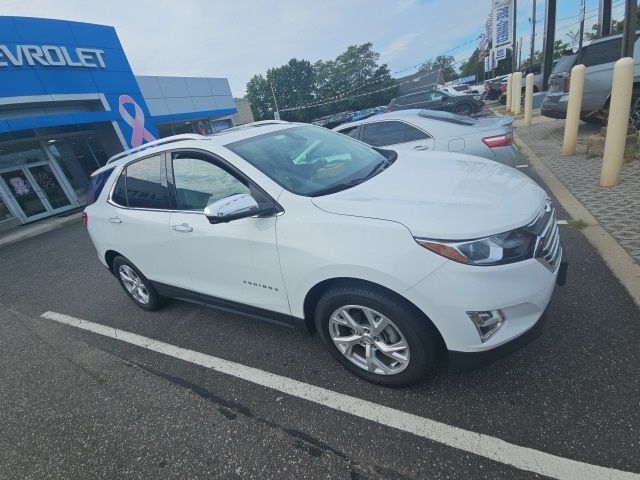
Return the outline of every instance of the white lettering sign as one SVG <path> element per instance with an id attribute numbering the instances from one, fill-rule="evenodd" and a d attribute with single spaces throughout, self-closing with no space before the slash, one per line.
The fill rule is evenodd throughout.
<path id="1" fill-rule="evenodd" d="M 493 0 L 492 7 L 492 44 L 493 48 L 513 42 L 513 19 L 514 13 L 513 4 L 513 0 Z"/>
<path id="2" fill-rule="evenodd" d="M 0 67 L 6 67 L 10 65 L 17 67 L 28 65 L 33 66 L 62 66 L 92 68 L 105 68 L 104 55 L 104 50 L 91 48 L 74 48 L 71 53 L 65 46 L 43 45 L 20 45 L 12 46 L 0 44 Z"/>

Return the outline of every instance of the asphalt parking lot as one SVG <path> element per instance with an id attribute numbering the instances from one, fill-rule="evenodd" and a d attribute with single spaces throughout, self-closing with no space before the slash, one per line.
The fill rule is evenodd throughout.
<path id="1" fill-rule="evenodd" d="M 579 230 L 563 225 L 560 230 L 570 261 L 568 284 L 557 290 L 550 304 L 543 335 L 521 350 L 482 369 L 457 375 L 442 367 L 424 383 L 408 389 L 387 389 L 359 380 L 333 361 L 318 339 L 296 331 L 178 301 L 153 314 L 140 310 L 124 295 L 115 279 L 101 265 L 82 225 L 74 224 L 1 249 L 0 329 L 0 478 L 405 478 L 540 478 L 534 470 L 515 467 L 523 461 L 496 454 L 505 441 L 535 466 L 538 451 L 575 462 L 559 463 L 555 478 L 635 478 L 640 472 L 640 352 L 640 311 Z M 228 375 L 148 348 L 115 338 L 64 325 L 41 317 L 46 312 L 56 312 L 234 363 Z M 362 414 L 347 413 L 304 398 L 239 378 L 244 370 L 235 364 L 260 370 L 261 378 L 292 379 L 298 387 L 316 387 L 365 402 L 356 407 Z M 430 432 L 423 435 L 388 426 L 399 412 L 460 429 L 461 436 L 438 442 Z M 489 448 L 474 450 L 475 433 L 484 434 Z M 381 405 L 379 421 L 366 418 Z"/>

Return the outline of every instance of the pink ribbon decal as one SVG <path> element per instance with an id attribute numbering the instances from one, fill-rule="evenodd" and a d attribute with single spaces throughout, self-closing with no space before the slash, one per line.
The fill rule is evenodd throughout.
<path id="1" fill-rule="evenodd" d="M 134 147 L 140 146 L 145 139 L 148 143 L 157 139 L 145 128 L 145 116 L 141 107 L 128 95 L 121 95 L 119 98 L 119 112 L 122 118 L 133 130 L 131 140 L 131 146 Z M 133 118 L 124 106 L 131 103 L 134 107 L 134 115 Z"/>

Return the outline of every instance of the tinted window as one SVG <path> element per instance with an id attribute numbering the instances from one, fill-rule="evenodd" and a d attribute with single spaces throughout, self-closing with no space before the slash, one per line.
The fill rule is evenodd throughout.
<path id="1" fill-rule="evenodd" d="M 202 211 L 208 205 L 218 200 L 237 193 L 249 193 L 249 187 L 227 171 L 211 161 L 187 156 L 179 157 L 187 154 L 178 154 L 178 157 L 173 159 L 173 166 L 174 180 L 179 210 Z"/>
<path id="2" fill-rule="evenodd" d="M 414 127 L 409 125 L 405 125 L 405 137 L 404 141 L 407 142 L 422 140 L 430 137 L 426 133 Z"/>
<path id="3" fill-rule="evenodd" d="M 164 209 L 169 208 L 167 189 L 163 182 L 163 157 L 152 157 L 128 165 L 126 171 L 126 183 L 128 206 L 132 208 L 141 208 Z"/>
<path id="4" fill-rule="evenodd" d="M 429 93 L 429 100 L 432 101 L 441 101 L 447 97 L 446 95 L 440 92 L 436 91 L 432 91 L 430 92 Z"/>
<path id="5" fill-rule="evenodd" d="M 597 43 L 584 47 L 582 63 L 587 67 L 617 61 L 621 56 L 622 37 Z"/>
<path id="6" fill-rule="evenodd" d="M 107 180 L 113 171 L 113 169 L 111 169 L 92 176 L 90 179 L 87 196 L 87 205 L 90 205 L 96 202 L 102 191 L 104 187 Z"/>
<path id="7" fill-rule="evenodd" d="M 112 195 L 111 200 L 118 205 L 124 206 L 128 206 L 126 194 L 126 169 L 121 173 L 115 186 Z"/>
<path id="8" fill-rule="evenodd" d="M 359 131 L 358 130 L 358 126 L 355 126 L 340 130 L 339 129 L 339 133 L 352 137 L 357 139 Z"/>
<path id="9" fill-rule="evenodd" d="M 428 97 L 425 93 L 420 93 L 418 94 L 413 94 L 398 98 L 395 103 L 398 105 L 409 105 L 426 101 Z"/>
<path id="10" fill-rule="evenodd" d="M 552 71 L 552 73 L 561 73 L 568 72 L 574 65 L 577 58 L 576 52 L 571 54 L 567 54 L 562 56 L 557 62 Z"/>
<path id="11" fill-rule="evenodd" d="M 363 137 L 363 141 L 373 146 L 385 146 L 404 142 L 405 132 L 405 124 L 401 122 L 393 121 L 387 122 L 377 122 L 364 125 Z"/>
<path id="12" fill-rule="evenodd" d="M 388 160 L 383 155 L 370 147 L 344 135 L 314 126 L 298 126 L 263 134 L 225 145 L 225 147 L 241 157 L 279 184 L 290 191 L 299 195 L 312 196 L 325 194 L 329 191 L 348 188 L 357 182 L 364 181 L 381 165 Z"/>

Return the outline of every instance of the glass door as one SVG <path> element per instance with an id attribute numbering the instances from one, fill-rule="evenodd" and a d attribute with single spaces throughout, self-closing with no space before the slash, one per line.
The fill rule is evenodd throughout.
<path id="1" fill-rule="evenodd" d="M 5 171 L 0 173 L 0 177 L 4 182 L 13 198 L 28 220 L 34 220 L 48 215 L 49 212 L 38 192 L 34 187 L 29 176 L 22 167 L 17 169 Z"/>
<path id="2" fill-rule="evenodd" d="M 65 191 L 62 187 L 59 180 L 48 164 L 42 164 L 38 165 L 25 167 L 33 178 L 35 188 L 39 190 L 42 195 L 51 208 L 51 211 L 56 212 L 60 210 L 66 209 L 72 206 L 71 202 Z"/>

